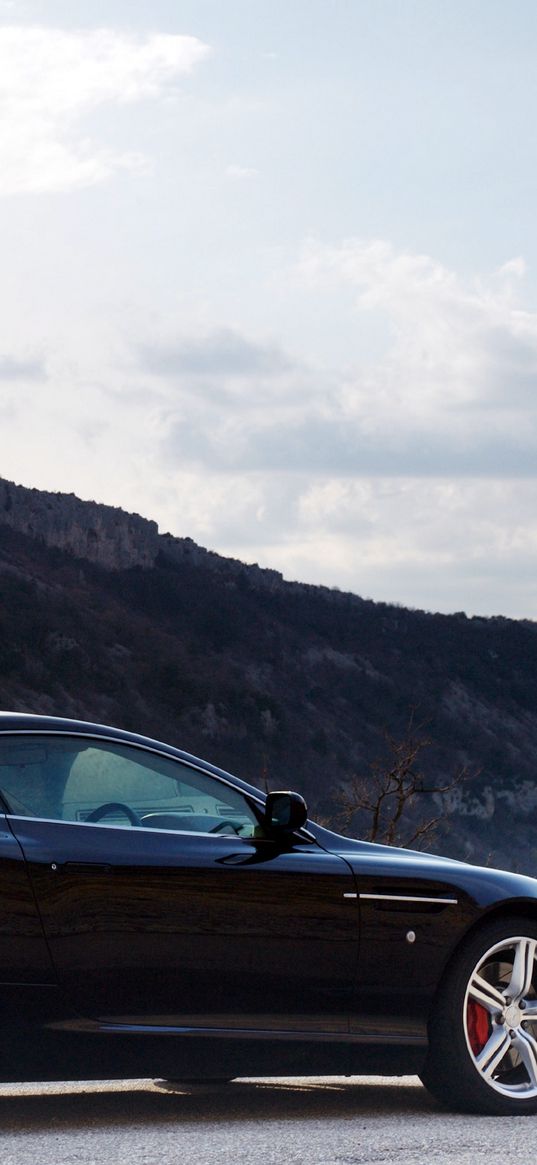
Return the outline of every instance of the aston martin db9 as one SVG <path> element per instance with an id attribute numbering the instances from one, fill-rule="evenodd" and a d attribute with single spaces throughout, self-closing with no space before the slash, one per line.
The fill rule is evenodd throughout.
<path id="1" fill-rule="evenodd" d="M 2 1026 L 1 1081 L 157 1076 L 176 1079 L 228 1079 L 239 1076 L 417 1073 L 436 1098 L 454 1108 L 500 1114 L 537 1113 L 537 880 L 338 836 L 308 820 L 306 806 L 299 794 L 285 791 L 265 794 L 225 772 L 182 751 L 135 734 L 85 722 L 0 712 L 0 959 Z"/>

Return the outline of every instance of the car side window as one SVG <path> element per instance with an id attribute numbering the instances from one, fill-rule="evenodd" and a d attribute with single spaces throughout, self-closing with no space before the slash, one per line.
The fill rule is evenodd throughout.
<path id="1" fill-rule="evenodd" d="M 0 738 L 0 792 L 11 814 L 82 823 L 100 823 L 105 825 L 211 833 L 234 833 L 244 837 L 262 836 L 258 818 L 248 800 L 240 791 L 200 769 L 162 754 L 133 746 L 83 737 L 13 737 Z"/>

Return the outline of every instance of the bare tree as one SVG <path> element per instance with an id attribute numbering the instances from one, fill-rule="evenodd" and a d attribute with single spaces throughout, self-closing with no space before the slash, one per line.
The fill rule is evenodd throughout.
<path id="1" fill-rule="evenodd" d="M 434 794 L 445 795 L 474 775 L 464 766 L 457 771 L 452 779 L 443 783 L 432 783 L 421 770 L 419 760 L 421 752 L 434 742 L 423 734 L 424 724 L 415 725 L 412 711 L 403 737 L 398 739 L 385 731 L 386 757 L 371 763 L 368 776 L 353 776 L 337 798 L 338 808 L 336 819 L 339 828 L 350 833 L 355 824 L 360 824 L 360 834 L 365 840 L 406 847 L 423 848 L 432 843 L 436 828 L 443 815 L 422 814 L 420 800 Z"/>

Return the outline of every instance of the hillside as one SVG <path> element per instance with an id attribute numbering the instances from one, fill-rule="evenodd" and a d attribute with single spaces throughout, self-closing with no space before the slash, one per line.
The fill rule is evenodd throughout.
<path id="1" fill-rule="evenodd" d="M 158 736 L 217 763 L 252 781 L 299 788 L 321 815 L 333 814 L 336 790 L 384 752 L 384 730 L 403 736 L 411 708 L 433 742 L 419 759 L 436 782 L 446 780 L 464 763 L 475 774 L 442 808 L 446 818 L 434 847 L 444 852 L 537 872 L 537 625 L 532 622 L 431 614 L 375 603 L 325 588 L 285 582 L 279 574 L 218 556 L 184 539 L 159 534 L 155 523 L 67 495 L 49 494 L 0 481 L 0 707 L 94 719 Z"/>

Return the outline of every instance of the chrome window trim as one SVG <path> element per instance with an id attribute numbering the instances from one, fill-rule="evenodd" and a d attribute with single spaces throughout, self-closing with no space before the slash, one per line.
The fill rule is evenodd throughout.
<path id="1" fill-rule="evenodd" d="M 103 821 L 94 822 L 70 820 L 50 817 L 44 818 L 38 816 L 10 813 L 4 815 L 8 821 L 19 821 L 28 823 L 59 824 L 66 827 L 81 827 L 113 829 L 119 831 L 123 834 L 134 832 L 139 835 L 140 829 L 159 835 L 180 836 L 186 835 L 190 837 L 210 838 L 216 841 L 229 840 L 233 835 L 220 833 L 216 834 L 199 830 L 176 830 L 145 826 L 121 826 L 114 822 L 107 823 Z M 232 840 L 236 841 L 251 842 L 265 839 L 255 839 L 236 835 Z"/>

